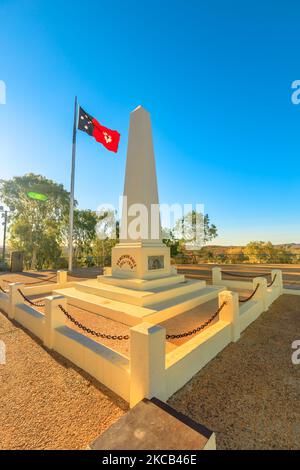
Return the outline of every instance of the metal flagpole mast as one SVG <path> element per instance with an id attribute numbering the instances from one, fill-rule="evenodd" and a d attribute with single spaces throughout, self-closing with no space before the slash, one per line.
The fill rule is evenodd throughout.
<path id="1" fill-rule="evenodd" d="M 5 256 L 6 244 L 6 240 L 7 222 L 7 217 L 8 211 L 5 210 L 4 213 L 4 225 L 3 242 L 3 247 L 2 249 L 3 251 L 2 256 L 4 262 L 5 260 Z"/>
<path id="2" fill-rule="evenodd" d="M 77 118 L 77 96 L 75 96 L 74 113 L 73 133 L 72 146 L 72 154 L 71 173 L 70 196 L 69 222 L 69 245 L 68 249 L 69 253 L 68 268 L 69 272 L 71 272 L 73 267 L 73 226 L 74 204 L 74 189 L 75 167 L 76 145 Z"/>

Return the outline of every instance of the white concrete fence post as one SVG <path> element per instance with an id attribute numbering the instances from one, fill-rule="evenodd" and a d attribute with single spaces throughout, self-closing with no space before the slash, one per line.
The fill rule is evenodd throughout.
<path id="1" fill-rule="evenodd" d="M 222 281 L 222 277 L 221 268 L 219 267 L 213 267 L 212 270 L 212 284 L 215 285 L 219 285 Z"/>
<path id="2" fill-rule="evenodd" d="M 278 269 L 273 269 L 271 272 L 271 281 L 273 281 L 276 275 L 276 278 L 272 287 L 277 287 L 279 290 L 280 296 L 283 292 L 283 284 L 282 271 Z"/>
<path id="3" fill-rule="evenodd" d="M 63 326 L 65 323 L 65 316 L 58 306 L 59 304 L 66 309 L 66 297 L 59 295 L 49 296 L 45 298 L 45 325 L 44 342 L 45 346 L 51 349 L 53 348 L 54 330 L 60 326 Z"/>
<path id="4" fill-rule="evenodd" d="M 226 302 L 225 306 L 221 310 L 219 315 L 219 319 L 226 322 L 231 323 L 232 341 L 235 342 L 239 340 L 240 336 L 240 330 L 239 307 L 239 297 L 238 293 L 230 291 L 221 291 L 218 297 L 219 303 L 219 307 L 225 302 Z"/>
<path id="5" fill-rule="evenodd" d="M 166 329 L 157 325 L 153 325 L 149 323 L 142 323 L 130 328 L 130 407 L 134 406 L 144 398 L 150 399 L 154 396 L 162 400 L 166 400 L 166 381 L 165 358 Z"/>
<path id="6" fill-rule="evenodd" d="M 62 284 L 66 284 L 67 282 L 67 271 L 59 271 L 61 270 L 57 271 L 57 283 L 61 285 Z"/>
<path id="7" fill-rule="evenodd" d="M 261 300 L 263 303 L 263 311 L 266 311 L 268 308 L 268 300 L 267 283 L 267 279 L 263 277 L 257 277 L 253 279 L 253 290 L 257 288 L 256 287 L 258 284 L 259 286 L 257 290 L 252 299 L 253 300 Z"/>
<path id="8" fill-rule="evenodd" d="M 22 291 L 24 287 L 23 283 L 18 282 L 16 283 L 9 284 L 9 299 L 10 303 L 8 316 L 10 319 L 14 319 L 15 315 L 15 308 L 16 304 L 23 303 L 24 303 L 24 299 L 18 291 L 19 288 Z"/>

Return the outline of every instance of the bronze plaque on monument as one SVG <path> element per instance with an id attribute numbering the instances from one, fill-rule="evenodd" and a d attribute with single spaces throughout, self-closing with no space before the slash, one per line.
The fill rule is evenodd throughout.
<path id="1" fill-rule="evenodd" d="M 163 269 L 164 269 L 164 256 L 148 256 L 148 270 Z"/>

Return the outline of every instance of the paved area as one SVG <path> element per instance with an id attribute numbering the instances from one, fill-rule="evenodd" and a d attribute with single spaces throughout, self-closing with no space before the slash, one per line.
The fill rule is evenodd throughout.
<path id="1" fill-rule="evenodd" d="M 0 449 L 83 449 L 126 412 L 128 408 L 125 402 L 61 356 L 47 350 L 27 332 L 7 319 L 4 315 L 0 312 L 0 339 L 6 343 L 6 365 L 0 365 L 1 398 L 0 403 Z"/>
<path id="2" fill-rule="evenodd" d="M 245 330 L 239 342 L 231 344 L 225 349 L 169 400 L 169 404 L 217 433 L 217 449 L 300 449 L 300 365 L 293 365 L 291 361 L 291 345 L 294 340 L 300 339 L 300 296 L 283 295 L 272 304 L 271 308 Z"/>

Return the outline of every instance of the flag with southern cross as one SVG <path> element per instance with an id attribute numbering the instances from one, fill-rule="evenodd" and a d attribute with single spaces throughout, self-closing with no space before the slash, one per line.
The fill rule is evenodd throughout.
<path id="1" fill-rule="evenodd" d="M 112 130 L 102 125 L 92 116 L 83 110 L 83 108 L 79 107 L 78 124 L 78 129 L 85 132 L 91 136 L 93 136 L 97 142 L 100 142 L 106 148 L 110 151 L 117 152 L 120 138 L 120 134 L 117 130 Z"/>

